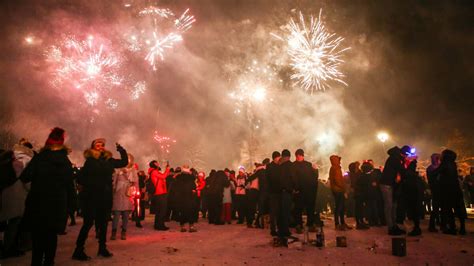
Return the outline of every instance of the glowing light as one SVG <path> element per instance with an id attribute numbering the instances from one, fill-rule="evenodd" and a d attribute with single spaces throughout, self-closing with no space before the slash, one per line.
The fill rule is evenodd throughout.
<path id="1" fill-rule="evenodd" d="M 297 85 L 302 87 L 303 89 L 312 93 L 316 90 L 325 90 L 331 87 L 332 81 L 347 86 L 347 82 L 343 81 L 344 75 L 340 70 L 341 65 L 345 62 L 342 58 L 343 53 L 351 48 L 342 48 L 342 42 L 344 38 L 335 36 L 336 34 L 328 32 L 321 18 L 321 10 L 317 19 L 311 16 L 308 26 L 302 12 L 299 13 L 299 20 L 290 19 L 286 35 L 284 38 L 272 33 L 274 37 L 287 42 L 289 55 L 291 60 L 291 66 L 294 72 L 291 76 L 291 79 L 295 80 Z"/>
<path id="2" fill-rule="evenodd" d="M 388 133 L 384 132 L 379 132 L 377 135 L 378 140 L 382 142 L 383 143 L 385 143 L 389 138 L 389 137 Z"/>
<path id="3" fill-rule="evenodd" d="M 34 43 L 34 38 L 32 36 L 29 36 L 25 37 L 25 40 L 26 44 L 31 45 Z"/>
<path id="4" fill-rule="evenodd" d="M 266 96 L 266 90 L 264 88 L 260 87 L 259 87 L 254 91 L 252 96 L 254 100 L 260 102 L 264 100 Z"/>

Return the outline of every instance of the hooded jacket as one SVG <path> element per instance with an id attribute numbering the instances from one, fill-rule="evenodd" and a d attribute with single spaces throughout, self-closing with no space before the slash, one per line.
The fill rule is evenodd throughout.
<path id="1" fill-rule="evenodd" d="M 329 174 L 329 178 L 331 190 L 334 192 L 340 192 L 344 193 L 346 190 L 346 186 L 342 172 L 342 170 L 340 164 L 340 157 L 336 155 L 331 155 L 330 158 L 331 166 Z"/>
<path id="2" fill-rule="evenodd" d="M 166 172 L 162 173 L 157 169 L 153 168 L 148 168 L 148 173 L 150 177 L 152 182 L 155 186 L 155 191 L 154 195 L 161 195 L 166 194 L 168 193 L 167 188 L 166 178 L 168 177 L 170 171 L 170 167 L 166 167 L 165 171 Z"/>
<path id="3" fill-rule="evenodd" d="M 403 162 L 403 159 L 401 155 L 401 150 L 395 146 L 388 150 L 387 152 L 389 156 L 386 161 L 385 164 L 380 182 L 381 185 L 395 186 L 396 182 L 397 175 L 404 176 L 405 174 L 405 170 Z"/>

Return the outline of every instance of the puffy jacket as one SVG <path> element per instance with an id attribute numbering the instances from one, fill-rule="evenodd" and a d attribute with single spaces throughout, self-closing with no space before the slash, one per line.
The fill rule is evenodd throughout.
<path id="1" fill-rule="evenodd" d="M 170 171 L 169 167 L 167 167 L 164 173 L 159 172 L 159 170 L 154 168 L 150 168 L 148 169 L 148 173 L 150 177 L 152 182 L 155 186 L 155 191 L 154 195 L 158 195 L 167 194 L 166 178 L 168 175 Z"/>

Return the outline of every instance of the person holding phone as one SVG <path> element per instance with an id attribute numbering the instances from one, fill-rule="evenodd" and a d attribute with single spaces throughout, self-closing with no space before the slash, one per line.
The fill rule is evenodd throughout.
<path id="1" fill-rule="evenodd" d="M 85 242 L 90 229 L 95 222 L 98 231 L 99 243 L 98 256 L 111 257 L 113 254 L 109 252 L 106 246 L 107 218 L 111 215 L 113 193 L 112 186 L 112 176 L 116 168 L 122 168 L 128 165 L 128 156 L 126 150 L 116 142 L 116 148 L 122 158 L 118 159 L 113 158 L 111 152 L 105 149 L 106 140 L 102 138 L 93 140 L 90 147 L 83 153 L 86 160 L 78 175 L 77 182 L 82 186 L 83 200 L 82 213 L 83 211 L 84 222 L 77 239 L 76 243 L 76 247 L 72 257 L 75 260 L 85 261 L 91 259 L 84 251 Z"/>

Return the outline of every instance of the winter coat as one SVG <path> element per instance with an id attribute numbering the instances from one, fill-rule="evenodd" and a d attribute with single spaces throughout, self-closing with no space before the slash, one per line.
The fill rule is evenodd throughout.
<path id="1" fill-rule="evenodd" d="M 138 189 L 138 178 L 137 174 L 136 169 L 132 167 L 133 168 L 123 168 L 115 170 L 113 185 L 113 189 L 114 193 L 113 196 L 113 205 L 112 210 L 121 211 L 129 211 L 133 210 L 134 206 L 134 201 L 135 195 L 127 195 L 130 187 L 134 187 L 136 192 Z"/>
<path id="2" fill-rule="evenodd" d="M 346 186 L 342 172 L 342 170 L 340 164 L 340 157 L 334 155 L 330 157 L 331 166 L 329 174 L 329 178 L 331 190 L 334 192 L 340 192 L 345 193 L 346 191 Z"/>
<path id="3" fill-rule="evenodd" d="M 296 190 L 300 191 L 304 194 L 309 194 L 313 195 L 317 193 L 318 181 L 319 173 L 317 169 L 313 168 L 312 164 L 306 161 L 295 161 L 292 166 L 293 170 L 293 175 L 295 178 L 296 184 Z"/>
<path id="4" fill-rule="evenodd" d="M 31 189 L 26 199 L 24 219 L 25 225 L 34 231 L 39 230 L 53 230 L 59 233 L 64 230 L 67 219 L 67 194 L 73 183 L 73 170 L 72 165 L 68 158 L 68 150 L 65 146 L 59 145 L 54 145 L 45 148 L 31 160 L 19 177 L 22 182 L 27 183 L 31 182 Z"/>
<path id="5" fill-rule="evenodd" d="M 168 177 L 170 170 L 168 166 L 163 174 L 157 169 L 153 168 L 149 168 L 148 171 L 148 175 L 149 173 L 152 182 L 155 186 L 155 191 L 154 195 L 159 195 L 166 194 L 168 193 L 167 188 L 166 178 Z"/>
<path id="6" fill-rule="evenodd" d="M 463 199 L 463 193 L 459 185 L 456 160 L 456 155 L 453 151 L 445 150 L 443 152 L 440 166 L 432 172 L 434 176 L 435 175 L 439 174 L 440 200 L 450 206 L 456 206 L 457 202 Z"/>
<path id="7" fill-rule="evenodd" d="M 94 213 L 96 209 L 110 211 L 112 207 L 113 190 L 112 185 L 112 176 L 116 168 L 120 168 L 125 167 L 128 163 L 128 156 L 126 150 L 120 147 L 119 152 L 121 156 L 121 159 L 116 159 L 112 158 L 112 153 L 108 151 L 100 152 L 93 149 L 89 149 L 84 152 L 84 156 L 86 160 L 78 175 L 77 183 L 82 186 L 81 198 L 83 202 L 83 206 L 84 211 Z"/>
<path id="8" fill-rule="evenodd" d="M 268 190 L 270 194 L 276 194 L 280 193 L 280 174 L 279 165 L 276 163 L 272 161 L 271 163 L 267 165 L 265 174 L 268 185 Z"/>
<path id="9" fill-rule="evenodd" d="M 201 197 L 202 190 L 205 188 L 206 184 L 206 180 L 204 178 L 200 178 L 199 180 L 198 178 L 197 187 L 197 196 L 200 197 Z"/>
<path id="10" fill-rule="evenodd" d="M 295 179 L 293 171 L 293 166 L 292 162 L 288 159 L 285 159 L 283 156 L 280 165 L 279 169 L 280 171 L 280 182 L 279 180 L 280 187 L 280 191 L 285 191 L 289 193 L 294 193 L 292 192 L 296 189 L 295 180 Z"/>
<path id="11" fill-rule="evenodd" d="M 174 199 L 174 207 L 179 211 L 188 211 L 193 208 L 195 208 L 196 198 L 197 197 L 196 190 L 195 177 L 190 173 L 186 172 L 182 172 L 175 177 L 169 197 Z"/>
<path id="12" fill-rule="evenodd" d="M 16 182 L 2 190 L 1 195 L 0 217 L 0 221 L 5 221 L 12 218 L 19 217 L 23 216 L 26 198 L 29 190 L 30 190 L 30 184 L 25 184 L 18 179 Z M 33 151 L 25 146 L 16 144 L 13 150 L 15 158 L 12 164 L 16 177 L 19 177 L 27 165 L 31 160 L 34 155 Z"/>
<path id="13" fill-rule="evenodd" d="M 236 186 L 235 195 L 245 195 L 246 193 L 245 187 L 247 182 L 247 179 L 245 175 L 238 175 L 236 178 Z"/>
<path id="14" fill-rule="evenodd" d="M 361 173 L 357 179 L 356 180 L 354 186 L 354 197 L 360 199 L 367 200 L 368 198 L 369 187 L 371 184 L 371 173 L 369 172 L 367 173 Z"/>
<path id="15" fill-rule="evenodd" d="M 428 183 L 430 187 L 432 197 L 434 197 L 436 201 L 437 200 L 440 192 L 439 178 L 439 174 L 435 174 L 434 171 L 438 168 L 433 165 L 430 165 L 426 170 L 427 180 L 428 178 Z"/>
<path id="16" fill-rule="evenodd" d="M 254 172 L 247 180 L 247 184 L 246 188 L 249 189 L 253 189 L 260 190 L 260 180 L 263 180 L 265 177 L 265 166 L 260 166 L 256 168 Z"/>
<path id="17" fill-rule="evenodd" d="M 232 203 L 232 196 L 231 192 L 233 184 L 231 183 L 232 184 L 227 187 L 224 187 L 223 196 L 223 204 L 228 203 Z"/>
<path id="18" fill-rule="evenodd" d="M 395 186 L 397 176 L 400 175 L 400 176 L 404 175 L 405 169 L 403 163 L 403 158 L 402 158 L 400 149 L 398 147 L 394 147 L 390 149 L 386 152 L 390 155 L 389 156 L 386 161 L 385 164 L 380 182 L 380 184 L 390 186 Z"/>

